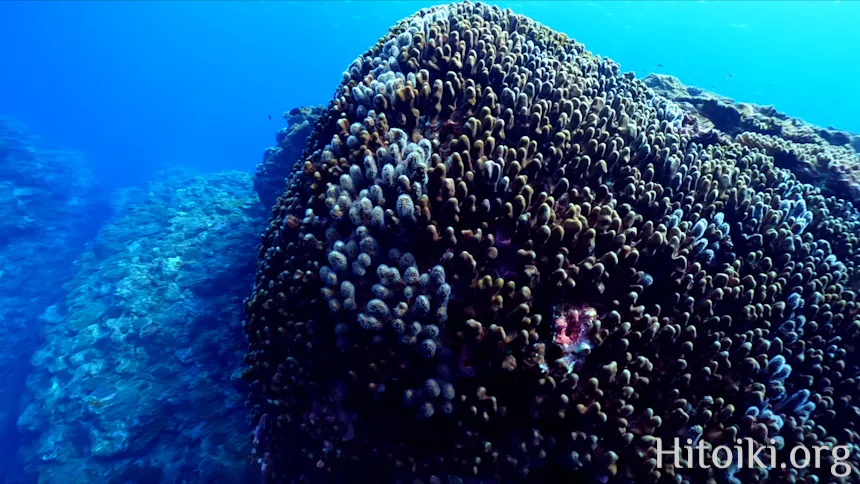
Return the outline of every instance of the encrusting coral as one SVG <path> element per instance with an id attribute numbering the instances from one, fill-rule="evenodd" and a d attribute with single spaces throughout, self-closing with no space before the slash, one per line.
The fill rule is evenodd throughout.
<path id="1" fill-rule="evenodd" d="M 663 74 L 651 74 L 642 81 L 657 93 L 677 103 L 696 125 L 697 136 L 704 137 L 716 135 L 726 142 L 734 141 L 752 148 L 756 148 L 773 157 L 776 166 L 790 169 L 799 180 L 820 187 L 825 195 L 833 195 L 851 200 L 856 206 L 860 198 L 860 136 L 832 128 L 820 128 L 778 112 L 773 107 L 738 102 L 695 87 L 685 86 L 676 78 Z"/>
<path id="2" fill-rule="evenodd" d="M 670 448 L 674 437 L 704 442 L 707 449 L 749 437 L 757 446 L 774 441 L 781 462 L 795 445 L 849 445 L 853 473 L 858 470 L 858 365 L 853 353 L 860 327 L 857 302 L 860 217 L 851 203 L 803 183 L 765 152 L 732 140 L 703 136 L 681 107 L 570 38 L 510 11 L 480 4 L 461 3 L 424 9 L 402 21 L 350 65 L 293 170 L 262 237 L 254 291 L 246 301 L 247 370 L 255 460 L 269 482 L 709 482 L 831 482 L 832 454 L 824 452 L 820 468 L 657 468 L 656 442 Z"/>

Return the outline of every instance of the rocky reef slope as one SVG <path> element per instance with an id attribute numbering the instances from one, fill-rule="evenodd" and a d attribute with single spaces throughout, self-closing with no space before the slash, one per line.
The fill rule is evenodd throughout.
<path id="1" fill-rule="evenodd" d="M 48 148 L 14 121 L 0 118 L 0 383 L 0 436 L 0 455 L 8 456 L 0 459 L 0 482 L 14 482 L 19 478 L 17 464 L 13 458 L 17 444 L 15 424 L 22 402 L 25 376 L 29 370 L 27 360 L 39 341 L 39 328 L 43 321 L 55 321 L 58 316 L 57 304 L 62 295 L 61 284 L 69 276 L 71 263 L 107 213 L 106 201 L 99 195 L 99 189 L 86 159 L 78 153 Z"/>
<path id="2" fill-rule="evenodd" d="M 724 482 L 830 482 L 858 469 L 860 370 L 855 352 L 859 334 L 860 215 L 843 189 L 813 185 L 801 165 L 822 159 L 791 162 L 762 133 L 810 145 L 851 143 L 830 130 L 811 132 L 761 110 L 737 116 L 741 123 L 773 123 L 760 128 L 731 128 L 702 105 L 689 110 L 566 36 L 507 10 L 467 2 L 424 9 L 400 22 L 349 66 L 272 211 L 260 251 L 254 290 L 246 301 L 246 377 L 250 382 L 254 454 L 262 474 L 272 482 Z M 819 468 L 657 467 L 657 442 L 668 450 L 675 437 L 704 445 L 709 460 L 715 447 L 748 438 L 755 448 L 772 442 L 782 463 L 794 446 L 848 446 L 845 460 L 825 451 Z"/>
<path id="3" fill-rule="evenodd" d="M 276 145 L 265 150 L 262 163 L 257 166 L 254 178 L 254 187 L 261 201 L 266 209 L 271 209 L 283 191 L 293 165 L 300 157 L 307 144 L 307 139 L 323 110 L 322 106 L 296 108 L 284 113 L 283 117 L 289 124 L 276 133 Z"/>
<path id="4" fill-rule="evenodd" d="M 61 314 L 41 322 L 45 341 L 32 358 L 34 369 L 27 382 L 33 400 L 18 420 L 18 428 L 33 444 L 21 450 L 30 471 L 37 473 L 39 482 L 63 483 L 254 482 L 245 473 L 250 442 L 244 405 L 244 390 L 238 371 L 243 345 L 235 340 L 241 329 L 241 295 L 252 283 L 254 259 L 250 256 L 265 218 L 249 174 L 235 172 L 201 175 L 175 170 L 159 174 L 145 190 L 127 189 L 116 200 L 115 214 L 75 263 L 73 278 L 63 287 L 67 293 Z"/>

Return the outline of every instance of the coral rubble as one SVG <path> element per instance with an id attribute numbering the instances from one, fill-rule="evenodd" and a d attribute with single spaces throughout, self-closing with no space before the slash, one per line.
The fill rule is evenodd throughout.
<path id="1" fill-rule="evenodd" d="M 253 482 L 245 473 L 250 442 L 246 439 L 247 419 L 242 403 L 245 389 L 237 369 L 243 350 L 233 337 L 241 328 L 241 295 L 253 280 L 253 258 L 247 256 L 266 217 L 253 190 L 250 175 L 236 172 L 202 175 L 176 170 L 160 174 L 145 190 L 127 189 L 116 201 L 116 217 L 106 224 L 75 263 L 73 278 L 66 284 L 65 315 L 43 323 L 44 343 L 31 359 L 35 368 L 27 381 L 33 399 L 18 421 L 19 430 L 30 437 L 33 445 L 21 451 L 40 482 L 74 483 L 111 482 Z"/>
<path id="2" fill-rule="evenodd" d="M 643 79 L 644 83 L 657 93 L 677 103 L 694 119 L 703 137 L 712 132 L 721 134 L 726 142 L 733 141 L 759 150 L 773 157 L 776 166 L 790 169 L 799 180 L 820 187 L 824 194 L 850 199 L 856 206 L 860 199 L 860 136 L 832 128 L 820 128 L 778 112 L 773 107 L 738 102 L 695 87 L 684 86 L 677 78 L 662 74 L 652 74 Z"/>
<path id="3" fill-rule="evenodd" d="M 781 461 L 794 445 L 850 445 L 853 470 L 858 473 L 858 364 L 853 352 L 860 327 L 857 304 L 860 217 L 851 203 L 802 182 L 767 150 L 705 134 L 683 108 L 570 38 L 511 12 L 480 4 L 462 3 L 425 9 L 401 21 L 351 65 L 318 122 L 263 235 L 254 291 L 246 301 L 246 377 L 250 380 L 254 454 L 262 474 L 272 482 L 478 482 L 532 480 L 536 482 L 754 482 L 832 482 L 830 453 L 823 454 L 821 468 L 657 468 L 656 441 L 671 447 L 673 437 L 705 442 L 706 449 L 749 437 L 757 446 L 774 441 Z"/>
<path id="4" fill-rule="evenodd" d="M 107 214 L 106 202 L 99 194 L 99 188 L 85 158 L 78 153 L 46 148 L 43 143 L 13 121 L 0 118 L 0 382 L 0 435 L 4 436 L 0 445 L 0 456 L 14 456 L 17 443 L 15 426 L 24 393 L 29 356 L 39 343 L 39 328 L 43 321 L 53 321 L 59 317 L 57 304 L 62 295 L 60 286 L 70 272 L 71 264 L 94 229 Z M 21 479 L 19 466 L 12 463 L 15 458 L 0 458 L 0 482 L 17 482 Z"/>
<path id="5" fill-rule="evenodd" d="M 323 110 L 321 106 L 296 108 L 284 113 L 283 118 L 288 122 L 288 126 L 279 130 L 276 135 L 276 146 L 267 149 L 264 153 L 263 162 L 257 165 L 254 181 L 254 188 L 266 209 L 272 208 L 275 204 L 279 195 L 284 191 L 286 181 L 291 171 L 294 163 L 298 161 L 307 143 L 307 139 Z"/>

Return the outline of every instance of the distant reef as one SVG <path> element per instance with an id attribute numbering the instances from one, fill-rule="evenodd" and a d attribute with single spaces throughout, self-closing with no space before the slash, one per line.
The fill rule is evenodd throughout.
<path id="1" fill-rule="evenodd" d="M 323 106 L 296 107 L 282 115 L 289 125 L 279 130 L 276 135 L 276 145 L 265 150 L 262 163 L 257 166 L 254 178 L 254 187 L 266 209 L 271 209 L 286 186 L 286 179 L 289 175 L 293 165 L 301 156 L 307 144 L 307 139 L 323 110 Z"/>
<path id="2" fill-rule="evenodd" d="M 245 475 L 250 443 L 240 368 L 243 346 L 241 342 L 241 299 L 253 280 L 253 252 L 265 219 L 249 174 L 237 172 L 198 174 L 173 169 L 157 174 L 146 189 L 125 189 L 115 199 L 115 217 L 105 225 L 75 262 L 73 276 L 63 287 L 66 292 L 62 312 L 42 321 L 44 342 L 32 357 L 33 370 L 26 383 L 33 397 L 18 421 L 18 428 L 32 444 L 21 451 L 29 471 L 37 474 L 39 482 L 64 483 L 254 482 L 253 475 Z"/>
<path id="3" fill-rule="evenodd" d="M 682 84 L 677 78 L 662 74 L 651 74 L 643 79 L 644 83 L 656 93 L 676 102 L 693 121 L 692 128 L 701 131 L 694 139 L 704 141 L 709 137 L 719 137 L 725 142 L 733 141 L 742 145 L 759 150 L 774 158 L 775 166 L 791 170 L 799 180 L 809 183 L 820 188 L 824 194 L 851 199 L 857 206 L 860 198 L 860 135 L 830 127 L 822 128 L 779 112 L 774 107 L 736 101 L 699 88 Z"/>
<path id="4" fill-rule="evenodd" d="M 58 303 L 62 295 L 61 285 L 69 274 L 71 265 L 86 239 L 90 237 L 107 214 L 107 203 L 90 169 L 89 161 L 79 153 L 48 148 L 22 126 L 8 119 L 0 118 L 0 433 L 0 456 L 15 456 L 15 424 L 22 402 L 25 376 L 29 370 L 28 359 L 40 339 L 39 328 L 45 321 L 58 322 Z M 0 458 L 0 482 L 15 482 L 20 477 L 7 458 Z"/>

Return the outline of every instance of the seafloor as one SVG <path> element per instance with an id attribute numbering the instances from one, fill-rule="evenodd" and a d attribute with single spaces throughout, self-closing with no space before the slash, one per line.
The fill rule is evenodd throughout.
<path id="1" fill-rule="evenodd" d="M 3 454 L 18 452 L 20 467 L 8 462 L 0 470 L 0 482 L 107 483 L 253 482 L 260 479 L 261 463 L 249 457 L 262 434 L 253 435 L 245 402 L 250 387 L 241 377 L 246 346 L 242 336 L 243 300 L 252 288 L 261 234 L 310 135 L 323 107 L 302 108 L 284 114 L 287 126 L 276 134 L 276 145 L 268 149 L 255 174 L 235 172 L 201 173 L 173 170 L 158 173 L 145 187 L 126 189 L 104 199 L 82 155 L 44 149 L 11 121 L 0 121 L 0 313 L 0 366 L 4 383 L 0 388 L 0 425 L 3 435 L 18 435 L 0 442 Z M 725 139 L 757 150 L 825 196 L 856 204 L 860 198 L 860 136 L 836 129 L 813 126 L 766 106 L 732 100 L 682 83 L 668 75 L 650 75 L 643 81 L 654 93 L 679 105 L 696 141 L 713 144 Z"/>

